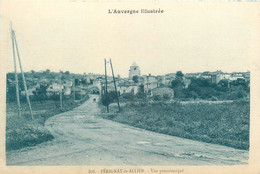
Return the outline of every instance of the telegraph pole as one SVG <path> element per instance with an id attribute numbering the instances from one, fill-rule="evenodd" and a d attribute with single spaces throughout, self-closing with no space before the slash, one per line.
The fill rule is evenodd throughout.
<path id="1" fill-rule="evenodd" d="M 119 98 L 116 85 L 114 74 L 113 69 L 112 62 L 110 58 L 110 62 L 112 74 L 114 83 L 115 90 L 117 99 L 118 109 L 120 113 L 120 109 Z"/>
<path id="2" fill-rule="evenodd" d="M 15 78 L 16 90 L 16 94 L 18 109 L 18 114 L 20 118 L 21 116 L 21 108 L 20 104 L 19 91 L 18 78 L 17 74 L 16 61 L 15 50 L 14 46 L 14 42 L 12 24 L 10 24 L 11 28 L 11 32 L 12 44 L 13 55 L 14 61 L 14 66 Z"/>
<path id="3" fill-rule="evenodd" d="M 106 64 L 106 62 L 107 64 L 106 59 L 104 59 L 105 69 L 105 96 L 108 97 L 107 84 L 107 73 Z M 107 104 L 107 112 L 109 112 L 109 107 Z"/>
<path id="4" fill-rule="evenodd" d="M 63 106 L 62 105 L 63 101 L 62 103 L 62 73 L 60 70 L 60 108 L 62 109 Z"/>
<path id="5" fill-rule="evenodd" d="M 14 39 L 16 50 L 19 63 L 22 76 L 24 87 L 26 95 L 26 98 L 29 106 L 30 112 L 32 119 L 34 119 L 31 106 L 28 92 L 26 82 L 23 71 L 21 62 L 19 54 L 18 44 L 17 43 L 15 34 L 13 30 L 12 29 L 12 34 Z"/>
<path id="6" fill-rule="evenodd" d="M 75 81 L 75 77 L 74 80 L 73 85 L 74 83 L 73 87 L 74 85 L 73 90 L 73 94 L 74 104 L 76 99 L 75 90 L 75 86 L 76 88 Z"/>

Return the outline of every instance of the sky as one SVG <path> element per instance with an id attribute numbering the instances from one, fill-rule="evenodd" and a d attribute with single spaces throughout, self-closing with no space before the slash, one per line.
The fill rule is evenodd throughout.
<path id="1" fill-rule="evenodd" d="M 180 70 L 185 73 L 222 70 L 223 72 L 246 71 L 250 70 L 250 44 L 253 37 L 254 23 L 249 12 L 240 6 L 210 5 L 176 4 L 176 5 L 149 3 L 151 4 L 138 3 L 126 4 L 112 3 L 108 4 L 92 3 L 50 3 L 41 1 L 24 3 L 18 1 L 6 2 L 1 5 L 2 37 L 4 41 L 5 52 L 4 57 L 4 67 L 8 73 L 13 71 L 13 59 L 9 24 L 11 20 L 15 31 L 24 71 L 36 71 L 48 69 L 57 72 L 61 70 L 76 73 L 95 73 L 104 74 L 104 59 L 112 59 L 115 74 L 124 77 L 128 76 L 130 66 L 134 61 L 139 65 L 142 74 L 162 75 L 175 72 Z M 108 9 L 157 9 L 159 5 L 164 10 L 164 14 L 137 14 L 133 15 L 125 14 L 108 14 Z"/>

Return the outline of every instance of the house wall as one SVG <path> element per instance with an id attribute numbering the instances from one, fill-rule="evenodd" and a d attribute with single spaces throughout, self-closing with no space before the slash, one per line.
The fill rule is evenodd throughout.
<path id="1" fill-rule="evenodd" d="M 136 95 L 138 91 L 138 86 L 119 86 L 119 88 L 120 94 L 131 93 L 133 92 L 134 95 Z"/>
<path id="2" fill-rule="evenodd" d="M 220 79 L 220 75 L 211 75 L 211 83 L 219 83 Z"/>
<path id="3" fill-rule="evenodd" d="M 144 92 L 148 94 L 149 94 L 151 90 L 159 86 L 158 85 L 157 83 L 147 83 L 145 84 L 144 85 Z"/>
<path id="4" fill-rule="evenodd" d="M 173 98 L 174 94 L 173 90 L 171 88 L 165 87 L 160 87 L 153 89 L 151 92 L 151 96 L 155 96 L 158 95 L 162 97 L 165 95 L 167 95 L 171 98 Z"/>

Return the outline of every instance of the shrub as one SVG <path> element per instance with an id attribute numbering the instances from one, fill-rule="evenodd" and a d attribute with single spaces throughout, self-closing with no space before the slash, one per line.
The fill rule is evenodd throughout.
<path id="1" fill-rule="evenodd" d="M 164 94 L 163 97 L 164 100 L 170 100 L 171 99 L 170 95 L 166 94 Z"/>
<path id="2" fill-rule="evenodd" d="M 158 101 L 162 100 L 162 97 L 159 95 L 154 95 L 153 98 L 153 100 Z"/>

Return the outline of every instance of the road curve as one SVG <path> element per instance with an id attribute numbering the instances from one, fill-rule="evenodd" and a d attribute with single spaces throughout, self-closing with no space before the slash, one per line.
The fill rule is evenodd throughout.
<path id="1" fill-rule="evenodd" d="M 52 117 L 47 120 L 45 126 L 53 135 L 56 139 L 35 146 L 7 152 L 6 157 L 7 165 L 29 165 L 33 166 L 74 165 L 89 165 L 93 166 L 100 165 L 152 165 L 225 165 L 248 164 L 248 151 L 231 148 L 219 145 L 210 144 L 157 133 L 152 132 L 107 120 L 101 118 L 95 115 L 99 112 L 98 104 L 92 100 L 95 96 L 90 96 L 90 99 L 80 106 L 70 111 Z"/>

